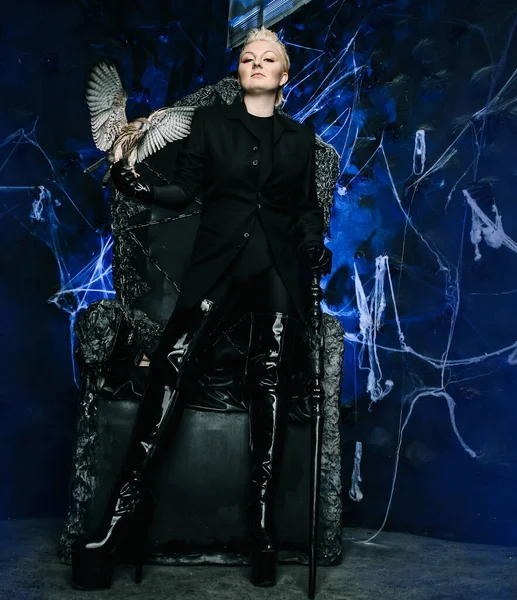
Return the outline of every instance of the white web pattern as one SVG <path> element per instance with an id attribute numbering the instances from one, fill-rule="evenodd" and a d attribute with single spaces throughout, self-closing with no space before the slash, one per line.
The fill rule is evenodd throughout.
<path id="1" fill-rule="evenodd" d="M 414 180 L 406 189 L 410 191 L 410 204 L 402 202 L 400 189 L 406 181 L 394 181 L 384 137 L 371 155 L 359 166 L 355 157 L 356 146 L 362 140 L 373 140 L 363 134 L 364 119 L 359 108 L 362 80 L 368 61 L 357 58 L 355 44 L 361 31 L 351 34 L 348 42 L 331 63 L 305 108 L 295 116 L 301 120 L 313 115 L 345 89 L 353 89 L 353 97 L 348 107 L 340 111 L 332 123 L 327 123 L 319 133 L 326 141 L 335 144 L 342 158 L 342 173 L 353 173 L 346 185 L 338 185 L 336 200 L 337 212 L 344 210 L 349 190 L 356 180 L 375 162 L 384 166 L 384 181 L 391 191 L 392 197 L 405 219 L 405 230 L 400 264 L 404 264 L 407 236 L 411 231 L 434 259 L 443 279 L 444 293 L 451 315 L 441 357 L 430 356 L 417 350 L 418 343 L 406 339 L 399 314 L 398 300 L 390 268 L 390 257 L 386 254 L 376 257 L 374 272 L 363 281 L 354 260 L 355 306 L 349 301 L 336 310 L 326 305 L 326 311 L 338 317 L 350 318 L 354 313 L 358 321 L 358 333 L 346 332 L 346 342 L 359 348 L 356 369 L 367 371 L 366 387 L 370 400 L 370 411 L 375 403 L 387 397 L 395 388 L 394 381 L 383 374 L 383 363 L 388 355 L 395 353 L 409 355 L 429 366 L 439 375 L 438 385 L 418 385 L 402 397 L 400 419 L 391 491 L 383 522 L 377 533 L 361 543 L 371 543 L 386 525 L 392 503 L 405 431 L 419 401 L 427 398 L 445 401 L 453 432 L 461 446 L 472 458 L 480 458 L 481 454 L 470 447 L 460 432 L 456 420 L 456 402 L 450 389 L 453 384 L 491 373 L 480 373 L 463 379 L 457 374 L 459 369 L 473 365 L 492 364 L 502 356 L 510 366 L 517 364 L 517 332 L 513 342 L 491 351 L 458 359 L 450 359 L 462 298 L 460 284 L 464 255 L 465 217 L 461 226 L 461 242 L 457 259 L 452 261 L 420 229 L 411 212 L 421 186 L 449 165 L 450 161 L 460 155 L 464 158 L 466 135 L 471 134 L 474 140 L 472 155 L 464 172 L 447 188 L 444 176 L 440 186 L 446 212 L 451 201 L 465 200 L 465 215 L 469 210 L 471 219 L 470 239 L 474 247 L 474 260 L 480 261 L 482 241 L 493 249 L 506 248 L 517 254 L 517 243 L 503 230 L 503 217 L 494 200 L 491 207 L 492 218 L 483 210 L 469 188 L 461 186 L 469 179 L 476 181 L 487 140 L 487 117 L 515 107 L 517 101 L 516 88 L 517 70 L 512 73 L 504 83 L 499 82 L 507 60 L 508 50 L 516 28 L 517 18 L 511 26 L 507 44 L 498 63 L 493 62 L 489 93 L 484 106 L 473 113 L 459 132 L 433 162 L 429 164 L 428 141 L 433 135 L 424 129 L 415 130 L 412 163 Z M 357 441 L 350 495 L 355 502 L 362 500 L 360 466 L 363 446 Z M 387 327 L 395 327 L 398 346 L 379 344 L 378 334 L 385 321 L 386 311 L 392 311 L 394 318 Z M 325 60 L 322 55 L 316 54 L 292 82 L 287 96 L 312 74 L 303 72 Z M 335 240 L 330 242 L 335 254 L 340 242 L 341 231 L 333 232 Z M 493 59 L 493 54 L 484 31 L 479 31 Z"/>
<path id="2" fill-rule="evenodd" d="M 354 295 L 336 309 L 326 306 L 324 310 L 342 319 L 357 319 L 358 332 L 347 331 L 346 340 L 358 361 L 350 379 L 359 380 L 358 373 L 366 371 L 366 386 L 372 411 L 378 401 L 392 401 L 399 391 L 387 357 L 394 354 L 410 357 L 429 368 L 426 379 L 401 396 L 400 420 L 390 496 L 382 526 L 376 534 L 363 543 L 370 543 L 383 529 L 391 507 L 405 432 L 419 401 L 427 399 L 446 403 L 452 430 L 462 448 L 473 458 L 480 458 L 482 453 L 471 448 L 457 425 L 453 384 L 492 373 L 494 362 L 503 358 L 510 367 L 517 364 L 517 332 L 497 349 L 453 359 L 455 336 L 462 298 L 461 281 L 465 252 L 464 237 L 469 234 L 475 263 L 482 259 L 483 244 L 503 252 L 517 252 L 517 243 L 503 229 L 503 210 L 493 200 L 487 211 L 466 184 L 470 180 L 477 181 L 487 143 L 489 117 L 514 109 L 517 102 L 517 68 L 503 81 L 509 50 L 517 24 L 515 16 L 501 57 L 497 61 L 484 32 L 479 26 L 470 25 L 485 45 L 490 61 L 489 69 L 490 83 L 488 95 L 482 106 L 471 112 L 458 128 L 453 128 L 441 149 L 432 148 L 434 133 L 422 127 L 414 128 L 412 148 L 407 148 L 408 167 L 404 178 L 394 176 L 389 146 L 384 135 L 367 158 L 358 158 L 361 145 L 377 139 L 366 126 L 367 117 L 361 103 L 364 81 L 371 57 L 357 50 L 363 26 L 341 38 L 341 49 L 332 55 L 322 50 L 286 42 L 295 62 L 301 65 L 285 89 L 287 101 L 300 97 L 303 108 L 292 115 L 301 122 L 335 106 L 335 114 L 317 130 L 324 140 L 336 147 L 341 157 L 341 174 L 349 176 L 339 182 L 336 192 L 335 222 L 364 225 L 360 209 L 352 205 L 354 186 L 373 170 L 376 189 L 389 190 L 389 201 L 404 219 L 404 233 L 400 256 L 380 251 L 366 268 L 357 261 L 349 261 L 354 274 Z M 28 133 L 21 129 L 8 136 L 0 145 L 7 152 L 0 173 L 5 175 L 11 160 L 21 145 L 31 145 L 47 161 L 50 177 L 37 187 L 30 185 L 0 186 L 0 193 L 6 198 L 0 218 L 12 218 L 45 243 L 52 251 L 59 269 L 60 288 L 49 300 L 69 313 L 72 333 L 77 311 L 98 298 L 113 296 L 110 256 L 112 241 L 109 233 L 97 232 L 80 252 L 83 266 L 77 270 L 69 261 L 73 257 L 66 251 L 77 230 L 62 223 L 60 210 L 72 207 L 87 228 L 94 232 L 95 228 L 70 195 L 52 160 L 36 140 L 35 127 Z M 400 307 L 401 278 L 394 282 L 391 266 L 404 265 L 409 235 L 415 239 L 436 264 L 436 271 L 442 279 L 442 294 L 450 312 L 445 339 L 438 355 L 433 356 L 419 350 L 421 341 L 404 332 L 405 315 Z M 455 223 L 460 241 L 457 255 L 453 258 L 439 247 L 415 214 L 421 199 L 419 193 L 428 181 L 442 177 L 435 206 L 443 203 L 443 220 L 460 201 L 464 203 L 463 219 Z M 361 444 L 357 442 L 351 496 L 356 501 L 361 500 Z M 345 3 L 337 0 L 326 7 L 328 25 L 324 41 L 334 36 L 337 18 Z M 348 231 L 333 231 L 333 239 L 329 241 L 335 256 L 340 256 L 339 247 L 346 246 Z M 446 169 L 460 157 L 466 166 L 454 181 L 447 181 Z M 487 370 L 464 376 L 462 368 L 481 365 Z M 514 289 L 506 292 L 493 292 L 494 297 L 517 293 Z M 369 218 L 375 228 L 381 224 L 375 214 Z M 382 344 L 390 332 L 395 342 Z M 470 217 L 470 234 L 466 233 L 467 217 Z"/>

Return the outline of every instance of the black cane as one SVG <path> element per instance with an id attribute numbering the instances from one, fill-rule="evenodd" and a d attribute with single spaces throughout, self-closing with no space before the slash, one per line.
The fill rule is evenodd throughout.
<path id="1" fill-rule="evenodd" d="M 324 398 L 324 392 L 322 384 L 323 374 L 323 345 L 322 316 L 320 304 L 322 296 L 320 285 L 320 276 L 317 271 L 313 276 L 311 284 L 311 305 L 309 323 L 309 365 L 310 391 L 312 402 L 311 429 L 311 461 L 310 494 L 309 555 L 309 582 L 308 597 L 314 600 L 316 589 L 317 546 L 318 536 L 319 506 L 321 464 L 322 436 L 323 419 L 322 414 L 322 405 Z"/>

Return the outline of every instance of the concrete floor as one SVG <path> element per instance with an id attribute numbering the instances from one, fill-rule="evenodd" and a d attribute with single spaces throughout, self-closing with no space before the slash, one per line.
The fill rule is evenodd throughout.
<path id="1" fill-rule="evenodd" d="M 358 544 L 358 540 L 367 539 L 368 531 L 348 528 L 344 533 L 344 556 L 341 566 L 319 569 L 317 600 L 517 600 L 517 548 L 457 543 L 397 533 L 383 533 L 370 545 Z M 216 600 L 281 600 L 302 599 L 306 597 L 307 569 L 301 566 L 280 566 L 277 586 L 269 589 L 254 588 L 248 581 L 246 567 L 169 567 L 145 566 L 143 583 L 137 587 L 132 581 L 132 570 L 128 567 L 119 567 L 115 573 L 112 590 L 102 592 L 79 592 L 70 586 L 71 568 L 58 562 L 56 551 L 61 525 L 59 520 L 0 521 L 0 600 L 98 600 L 110 598 L 116 600 L 185 600 Z"/>

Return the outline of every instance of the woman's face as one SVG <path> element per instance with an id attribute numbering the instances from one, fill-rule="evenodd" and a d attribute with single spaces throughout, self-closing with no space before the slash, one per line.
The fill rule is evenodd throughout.
<path id="1" fill-rule="evenodd" d="M 245 93 L 253 94 L 268 93 L 276 93 L 280 87 L 284 85 L 288 79 L 288 74 L 284 69 L 278 47 L 273 43 L 266 41 L 258 40 L 249 43 L 245 48 L 240 58 L 238 73 L 240 83 Z"/>

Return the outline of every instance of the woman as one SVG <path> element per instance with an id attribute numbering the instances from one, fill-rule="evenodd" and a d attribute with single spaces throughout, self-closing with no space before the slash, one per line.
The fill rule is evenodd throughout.
<path id="1" fill-rule="evenodd" d="M 184 150 L 178 155 L 174 184 L 150 188 L 119 162 L 112 169 L 112 180 L 119 191 L 138 200 L 168 208 L 182 209 L 202 192 L 202 209 L 198 234 L 176 309 L 170 318 L 151 362 L 149 381 L 140 405 L 126 457 L 100 527 L 92 536 L 77 543 L 72 556 L 74 586 L 84 589 L 110 588 L 115 555 L 122 553 L 135 564 L 137 583 L 141 580 L 147 534 L 152 519 L 153 503 L 146 483 L 168 438 L 178 425 L 185 404 L 179 386 L 193 355 L 197 354 L 235 296 L 251 290 L 253 323 L 248 374 L 250 390 L 250 432 L 252 463 L 250 492 L 251 582 L 259 586 L 275 585 L 277 551 L 273 519 L 274 489 L 282 436 L 283 391 L 298 320 L 304 317 L 308 291 L 302 282 L 307 267 L 325 274 L 330 271 L 331 253 L 323 244 L 324 219 L 316 197 L 314 175 L 314 132 L 274 110 L 283 103 L 282 89 L 288 79 L 289 59 L 283 44 L 270 29 L 251 30 L 240 56 L 238 75 L 244 99 L 232 105 L 198 109 Z"/>

